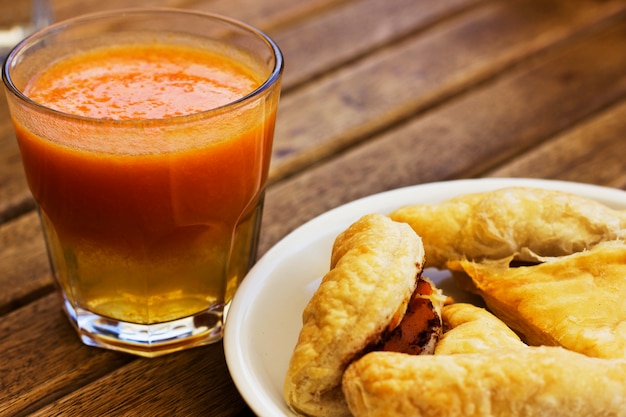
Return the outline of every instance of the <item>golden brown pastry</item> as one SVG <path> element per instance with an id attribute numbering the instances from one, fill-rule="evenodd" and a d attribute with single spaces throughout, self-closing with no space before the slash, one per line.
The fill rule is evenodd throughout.
<path id="1" fill-rule="evenodd" d="M 435 350 L 435 354 L 477 353 L 499 348 L 518 348 L 526 346 L 520 339 L 518 335 L 494 315 L 482 308 L 467 303 L 455 303 L 443 307 L 442 316 L 444 327 L 444 333 L 439 340 Z"/>
<path id="2" fill-rule="evenodd" d="M 458 303 L 443 307 L 442 314 L 446 330 L 438 345 L 434 356 L 413 356 L 387 352 L 373 352 L 352 363 L 344 374 L 342 388 L 350 410 L 357 417 L 516 417 L 623 416 L 626 409 L 626 360 L 593 358 L 558 347 L 528 347 L 499 319 L 484 309 L 468 304 Z"/>
<path id="3" fill-rule="evenodd" d="M 585 250 L 602 241 L 626 237 L 626 211 L 614 210 L 590 199 L 558 191 L 520 187 L 511 187 L 488 192 L 464 195 L 436 204 L 426 204 L 403 207 L 389 214 L 393 220 L 410 224 L 423 241 L 427 255 L 426 267 L 445 268 L 446 261 L 466 258 L 475 261 L 513 257 L 521 260 L 532 261 L 546 257 L 562 256 Z"/>
<path id="4" fill-rule="evenodd" d="M 626 244 L 623 240 L 600 243 L 588 251 L 578 253 L 533 266 L 510 267 L 505 263 L 490 263 L 482 264 L 465 261 L 450 262 L 450 269 L 460 269 L 471 277 L 472 290 L 483 298 L 490 310 L 510 327 L 520 333 L 528 344 L 560 346 L 590 356 L 609 358 L 626 358 Z"/>
<path id="5" fill-rule="evenodd" d="M 290 362 L 284 385 L 284 397 L 289 406 L 298 414 L 313 416 L 346 416 L 350 415 L 341 390 L 341 379 L 344 371 L 351 361 L 363 354 L 363 350 L 379 342 L 380 336 L 392 326 L 397 326 L 405 312 L 417 284 L 417 277 L 421 273 L 424 260 L 424 252 L 421 240 L 408 225 L 394 222 L 384 215 L 372 214 L 363 217 L 338 236 L 333 247 L 330 271 L 323 277 L 322 282 L 303 312 L 303 325 Z"/>
<path id="6" fill-rule="evenodd" d="M 414 356 L 388 352 L 372 352 L 351 364 L 344 374 L 343 389 L 351 412 L 357 417 L 565 417 L 581 416 L 590 417 L 623 417 L 626 413 L 626 360 L 593 358 L 558 347 L 522 347 L 489 350 L 481 353 L 446 355 Z"/>

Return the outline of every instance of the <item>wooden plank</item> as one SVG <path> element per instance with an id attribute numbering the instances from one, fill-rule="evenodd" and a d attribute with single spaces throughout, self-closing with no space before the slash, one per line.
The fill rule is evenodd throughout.
<path id="1" fill-rule="evenodd" d="M 52 415 L 85 416 L 101 416 L 106 415 L 163 417 L 176 416 L 229 416 L 247 414 L 252 415 L 241 397 L 234 401 L 225 401 L 224 398 L 232 398 L 236 389 L 229 375 L 223 355 L 222 343 L 218 343 L 188 351 L 182 354 L 174 354 L 154 359 L 138 359 L 131 363 L 72 393 L 29 415 L 33 417 L 46 417 Z M 115 398 L 116 402 L 111 402 L 110 398 Z"/>
<path id="2" fill-rule="evenodd" d="M 272 30 L 268 33 L 279 45 L 285 56 L 286 67 L 283 83 L 285 91 L 328 72 L 342 65 L 353 61 L 415 33 L 478 4 L 481 0 L 441 0 L 434 2 L 430 0 L 398 0 L 383 2 L 379 0 L 362 0 L 333 8 L 325 13 L 279 30 Z"/>
<path id="3" fill-rule="evenodd" d="M 556 178 L 569 181 L 584 182 L 594 179 L 594 183 L 626 190 L 626 159 L 623 154 L 626 148 L 626 99 L 594 117 L 570 128 L 550 140 L 531 150 L 508 161 L 504 165 L 489 171 L 487 176 L 494 177 L 514 177 L 525 176 L 535 178 Z M 622 132 L 625 136 L 616 137 L 616 132 Z"/>
<path id="4" fill-rule="evenodd" d="M 84 346 L 61 312 L 59 300 L 57 294 L 51 294 L 0 318 L 0 349 L 2 356 L 0 363 L 0 416 L 20 416 L 65 395 L 134 359 L 129 355 Z M 41 357 L 47 360 L 42 364 Z"/>
<path id="5" fill-rule="evenodd" d="M 254 0 L 216 0 L 212 1 L 202 0 L 167 0 L 171 5 L 184 8 L 205 11 L 229 16 L 240 20 L 258 27 L 265 31 L 270 31 L 274 28 L 286 25 L 298 24 L 303 21 L 325 11 L 356 0 L 272 0 L 271 2 Z"/>
<path id="6" fill-rule="evenodd" d="M 475 176 L 499 166 L 516 154 L 536 145 L 618 100 L 626 94 L 626 54 L 622 53 L 626 40 L 626 17 L 622 16 L 613 27 L 605 27 L 587 38 L 580 38 L 563 49 L 536 59 L 532 66 L 521 66 L 499 78 L 409 121 L 405 124 L 306 172 L 275 185 L 267 193 L 260 247 L 261 254 L 290 231 L 312 217 L 346 202 L 374 193 L 394 188 L 427 182 Z M 609 139 L 617 149 L 623 149 L 624 138 L 622 133 Z M 588 180 L 602 184 L 605 179 L 596 172 L 587 171 Z M 520 170 L 515 175 L 528 176 L 533 173 Z"/>
<path id="7" fill-rule="evenodd" d="M 351 0 L 273 0 L 269 2 L 254 0 L 134 0 L 131 5 L 127 0 L 109 0 L 105 2 L 97 0 L 54 0 L 55 19 L 62 20 L 79 15 L 96 11 L 114 10 L 132 7 L 167 7 L 210 12 L 225 15 L 261 27 L 266 30 L 273 27 L 285 24 L 291 21 L 302 19 L 307 16 Z"/>
<path id="8" fill-rule="evenodd" d="M 386 49 L 369 58 L 313 83 L 283 98 L 279 112 L 272 169 L 272 178 L 282 178 L 347 147 L 389 126 L 441 102 L 515 65 L 523 59 L 555 46 L 583 31 L 624 11 L 626 3 L 622 1 L 602 2 L 578 1 L 574 8 L 569 0 L 534 1 L 489 3 Z"/>
<path id="9" fill-rule="evenodd" d="M 4 290 L 0 291 L 0 316 L 27 303 L 36 298 L 53 291 L 55 287 L 51 275 L 41 230 L 37 213 L 33 211 L 11 222 L 4 224 L 0 224 L 0 287 Z"/>

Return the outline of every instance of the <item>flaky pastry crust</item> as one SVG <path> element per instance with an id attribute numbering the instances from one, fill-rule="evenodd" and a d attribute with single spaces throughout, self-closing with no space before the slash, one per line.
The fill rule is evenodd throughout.
<path id="1" fill-rule="evenodd" d="M 513 257 L 520 260 L 532 261 L 547 257 L 557 257 L 583 251 L 602 241 L 626 237 L 626 212 L 612 209 L 594 200 L 559 191 L 522 187 L 510 187 L 487 192 L 464 195 L 436 204 L 422 204 L 403 207 L 389 214 L 393 220 L 410 224 L 423 241 L 427 255 L 426 267 L 445 268 L 446 261 L 466 258 L 475 261 Z"/>
<path id="2" fill-rule="evenodd" d="M 626 359 L 607 359 L 593 358 L 558 347 L 530 347 L 525 345 L 503 322 L 486 310 L 469 304 L 460 303 L 444 306 L 442 314 L 446 330 L 434 356 L 414 356 L 384 352 L 373 352 L 354 362 L 345 372 L 342 386 L 350 409 L 354 416 L 359 417 L 555 417 L 585 416 L 594 417 L 623 416 L 626 409 Z"/>
<path id="3" fill-rule="evenodd" d="M 515 332 L 493 314 L 480 307 L 465 303 L 455 303 L 442 307 L 442 318 L 444 326 L 444 332 L 435 349 L 435 354 L 477 353 L 494 349 L 511 348 L 518 348 L 526 346 Z"/>
<path id="4" fill-rule="evenodd" d="M 297 414 L 320 416 L 350 416 L 341 388 L 342 375 L 347 366 L 388 327 L 393 317 L 404 311 L 417 283 L 416 277 L 421 272 L 424 261 L 424 251 L 421 240 L 408 225 L 395 222 L 383 215 L 371 214 L 360 219 L 338 236 L 333 247 L 330 271 L 323 277 L 322 282 L 303 312 L 303 325 L 290 362 L 284 385 L 284 396 L 287 403 Z"/>
<path id="5" fill-rule="evenodd" d="M 343 389 L 351 411 L 355 417 L 568 417 L 576 416 L 595 417 L 624 417 L 626 408 L 626 360 L 610 360 L 590 357 L 558 347 L 521 347 L 489 350 L 485 352 L 449 355 L 413 356 L 388 352 L 372 352 L 350 365 L 343 377 Z"/>
<path id="6" fill-rule="evenodd" d="M 523 335 L 527 344 L 560 346 L 590 356 L 608 358 L 626 358 L 626 244 L 623 240 L 600 243 L 588 251 L 558 258 L 550 262 L 529 266 L 511 267 L 506 263 L 477 263 L 462 261 L 448 263 L 450 268 L 464 271 L 471 279 L 473 286 L 468 288 L 483 298 L 490 310 L 510 327 Z"/>

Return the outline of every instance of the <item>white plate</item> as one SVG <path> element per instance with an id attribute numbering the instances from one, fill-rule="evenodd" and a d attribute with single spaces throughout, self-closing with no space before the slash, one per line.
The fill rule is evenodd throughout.
<path id="1" fill-rule="evenodd" d="M 386 214 L 403 205 L 437 202 L 465 193 L 480 192 L 514 185 L 537 187 L 562 190 L 595 199 L 615 208 L 626 208 L 626 192 L 615 189 L 569 182 L 527 179 L 479 179 L 432 183 L 403 188 L 366 197 L 329 211 L 308 222 L 291 233 L 266 253 L 245 278 L 231 305 L 226 322 L 224 345 L 227 364 L 233 379 L 242 396 L 254 412 L 261 417 L 293 416 L 283 399 L 282 392 L 284 378 L 292 351 L 301 327 L 301 313 L 318 285 L 321 277 L 328 271 L 331 247 L 335 236 L 363 215 L 376 212 Z M 449 295 L 453 295 L 457 301 L 462 301 L 468 297 L 455 288 L 451 278 L 445 273 L 438 271 L 427 271 L 427 275 Z"/>

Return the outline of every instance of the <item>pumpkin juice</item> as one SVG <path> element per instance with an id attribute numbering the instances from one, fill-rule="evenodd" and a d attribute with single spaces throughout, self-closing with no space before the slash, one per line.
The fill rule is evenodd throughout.
<path id="1" fill-rule="evenodd" d="M 276 103 L 276 97 L 250 103 L 240 99 L 257 90 L 264 80 L 242 61 L 218 52 L 186 46 L 145 43 L 98 48 L 61 59 L 30 79 L 23 91 L 33 101 L 54 110 L 30 124 L 24 114 L 13 118 L 29 186 L 39 206 L 54 272 L 67 300 L 74 308 L 122 322 L 145 324 L 163 323 L 215 309 L 219 310 L 230 301 L 238 284 L 254 260 L 264 189 L 270 158 Z"/>

